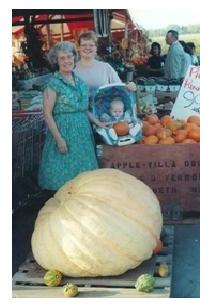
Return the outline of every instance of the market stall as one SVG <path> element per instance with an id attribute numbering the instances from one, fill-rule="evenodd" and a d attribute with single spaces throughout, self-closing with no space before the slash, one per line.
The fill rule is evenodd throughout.
<path id="1" fill-rule="evenodd" d="M 145 62 L 145 45 L 147 39 L 139 28 L 133 23 L 127 10 L 38 10 L 30 10 L 30 15 L 20 10 L 14 10 L 13 22 L 14 28 L 14 53 L 13 70 L 14 74 L 13 111 L 13 203 L 14 220 L 22 226 L 26 222 L 16 218 L 19 211 L 30 204 L 34 210 L 33 223 L 35 228 L 30 227 L 29 234 L 24 228 L 24 234 L 28 234 L 28 242 L 22 246 L 14 228 L 15 248 L 25 248 L 24 257 L 15 264 L 13 280 L 13 297 L 106 297 L 167 298 L 172 297 L 174 240 L 175 224 L 195 223 L 199 225 L 200 207 L 200 123 L 199 86 L 200 68 L 190 68 L 183 83 L 169 82 L 161 78 L 147 78 L 137 75 L 137 66 Z M 99 56 L 111 63 L 119 73 L 123 81 L 136 81 L 137 92 L 128 96 L 133 97 L 133 117 L 141 128 L 140 139 L 128 145 L 106 145 L 101 138 L 96 139 L 96 150 L 100 169 L 84 172 L 66 184 L 53 195 L 42 191 L 37 184 L 37 175 L 46 129 L 42 112 L 43 98 L 42 90 L 52 73 L 42 60 L 38 63 L 28 54 L 32 37 L 38 42 L 40 59 L 54 42 L 66 40 L 76 42 L 80 31 L 95 30 L 99 39 Z M 127 121 L 127 132 L 114 130 L 118 137 L 128 137 L 129 125 Z M 99 95 L 102 101 L 106 96 Z M 24 38 L 24 30 L 28 37 Z"/>

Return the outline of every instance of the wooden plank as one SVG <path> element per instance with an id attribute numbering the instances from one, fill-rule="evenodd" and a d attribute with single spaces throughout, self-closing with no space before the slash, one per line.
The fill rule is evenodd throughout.
<path id="1" fill-rule="evenodd" d="M 149 293 L 138 292 L 136 289 L 116 288 L 108 288 L 104 287 L 96 288 L 79 287 L 79 293 L 77 298 L 168 298 L 170 294 L 170 288 L 159 289 L 155 289 L 153 292 Z M 63 293 L 61 287 L 52 288 L 46 287 L 42 288 L 38 287 L 26 289 L 24 286 L 18 286 L 13 291 L 13 298 L 64 298 Z"/>
<path id="2" fill-rule="evenodd" d="M 166 235 L 164 241 L 165 246 L 161 252 L 155 256 L 155 255 L 149 260 L 144 262 L 138 267 L 118 276 L 87 278 L 76 278 L 64 277 L 60 287 L 54 288 L 48 288 L 43 282 L 43 277 L 46 271 L 35 262 L 31 253 L 29 255 L 25 261 L 20 267 L 18 272 L 13 276 L 13 297 L 63 297 L 63 295 L 61 287 L 68 282 L 72 282 L 79 286 L 80 290 L 80 297 L 169 297 L 170 295 L 172 270 L 172 257 L 174 233 L 174 226 L 170 225 L 164 227 Z M 151 293 L 146 294 L 140 293 L 134 288 L 136 280 L 141 274 L 146 273 L 154 274 L 156 265 L 162 262 L 168 264 L 169 268 L 169 276 L 165 278 L 155 276 L 155 290 Z"/>

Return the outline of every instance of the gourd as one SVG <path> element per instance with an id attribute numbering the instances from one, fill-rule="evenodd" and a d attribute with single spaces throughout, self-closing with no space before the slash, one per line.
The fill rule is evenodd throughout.
<path id="1" fill-rule="evenodd" d="M 127 121 L 120 121 L 115 123 L 114 122 L 113 127 L 115 131 L 118 136 L 123 136 L 128 135 L 129 131 L 129 125 Z"/>
<path id="2" fill-rule="evenodd" d="M 36 221 L 31 243 L 32 243 L 32 251 L 35 259 L 39 265 L 46 269 L 57 269 L 67 276 L 78 277 L 82 276 L 87 277 L 98 276 L 119 275 L 138 266 L 144 261 L 150 258 L 160 236 L 162 224 L 162 220 L 159 202 L 156 196 L 148 186 L 131 175 L 116 169 L 96 169 L 98 170 L 88 171 L 79 175 L 73 180 L 68 182 L 58 190 L 54 197 L 50 198 L 39 212 Z"/>
<path id="3" fill-rule="evenodd" d="M 78 295 L 78 288 L 75 284 L 69 283 L 68 283 L 64 286 L 63 287 L 63 293 L 65 297 L 76 297 L 74 296 Z"/>
<path id="4" fill-rule="evenodd" d="M 61 284 L 62 278 L 62 273 L 60 271 L 56 270 L 50 270 L 46 272 L 44 276 L 44 283 L 48 286 L 52 287 L 59 286 Z"/>
<path id="5" fill-rule="evenodd" d="M 135 287 L 138 291 L 147 292 L 145 293 L 153 291 L 155 283 L 155 278 L 150 274 L 149 274 L 145 273 L 147 274 L 142 274 L 137 280 L 135 284 Z"/>
<path id="6" fill-rule="evenodd" d="M 158 275 L 161 277 L 167 277 L 169 273 L 169 269 L 167 264 L 165 263 L 160 263 L 159 267 L 158 268 Z"/>

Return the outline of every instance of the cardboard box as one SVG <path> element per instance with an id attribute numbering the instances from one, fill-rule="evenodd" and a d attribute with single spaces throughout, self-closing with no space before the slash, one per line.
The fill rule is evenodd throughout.
<path id="1" fill-rule="evenodd" d="M 191 217 L 193 215 L 199 215 L 200 209 L 200 144 L 194 144 L 154 145 L 133 144 L 127 146 L 119 147 L 104 145 L 102 147 L 102 155 L 100 159 L 100 167 L 104 168 L 106 167 L 119 169 L 135 176 L 146 184 L 150 186 L 157 196 L 159 200 L 164 215 L 164 219 L 177 221 L 182 219 Z"/>

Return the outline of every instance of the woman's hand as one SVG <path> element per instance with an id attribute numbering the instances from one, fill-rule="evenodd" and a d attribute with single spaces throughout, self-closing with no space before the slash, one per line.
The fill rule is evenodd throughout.
<path id="1" fill-rule="evenodd" d="M 128 82 L 130 83 L 126 84 L 127 89 L 130 91 L 136 91 L 137 89 L 137 87 L 135 83 L 133 82 Z"/>
<path id="2" fill-rule="evenodd" d="M 68 152 L 67 145 L 64 139 L 62 138 L 58 140 L 57 143 L 58 148 L 60 153 L 62 154 L 66 154 Z"/>

